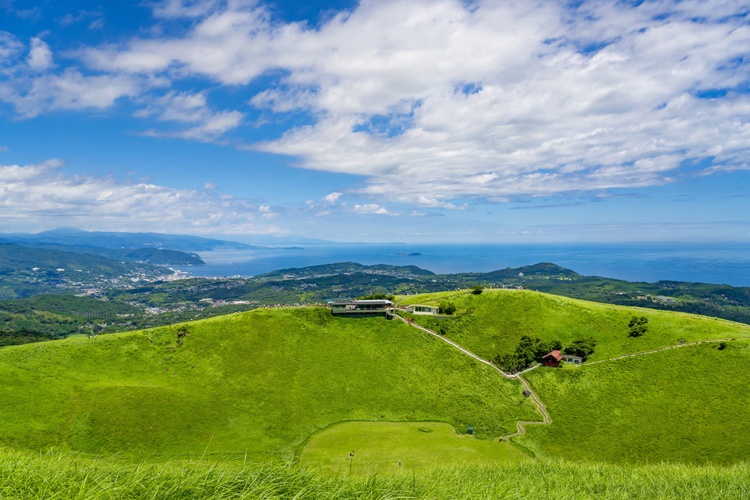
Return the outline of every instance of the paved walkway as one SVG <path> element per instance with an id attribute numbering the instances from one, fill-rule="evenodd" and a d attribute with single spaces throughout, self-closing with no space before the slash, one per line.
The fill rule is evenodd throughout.
<path id="1" fill-rule="evenodd" d="M 505 436 L 501 436 L 502 440 L 525 434 L 526 432 L 525 425 L 549 425 L 552 421 L 550 416 L 544 404 L 525 379 L 520 375 L 541 365 L 538 365 L 517 374 L 508 374 L 489 361 L 482 358 L 473 353 L 454 342 L 440 335 L 435 332 L 413 322 L 409 322 L 398 314 L 393 313 L 392 316 L 399 319 L 405 323 L 418 329 L 424 332 L 434 336 L 456 348 L 476 360 L 489 366 L 506 378 L 519 381 L 535 403 L 539 411 L 543 417 L 543 421 L 517 421 L 517 432 Z"/>

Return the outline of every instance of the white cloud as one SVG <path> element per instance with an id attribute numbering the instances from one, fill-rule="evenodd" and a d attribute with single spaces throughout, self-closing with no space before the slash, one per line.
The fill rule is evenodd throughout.
<path id="1" fill-rule="evenodd" d="M 552 3 L 540 5 L 483 4 L 471 12 L 458 2 L 392 2 L 364 3 L 352 16 L 335 20 L 317 32 L 304 34 L 311 41 L 325 38 L 336 57 L 309 57 L 309 68 L 290 66 L 286 86 L 264 93 L 253 103 L 281 111 L 297 105 L 322 114 L 314 125 L 293 129 L 279 139 L 258 146 L 262 150 L 301 157 L 303 167 L 372 176 L 361 193 L 417 205 L 451 208 L 449 200 L 459 197 L 479 197 L 502 202 L 515 195 L 546 195 L 560 192 L 650 186 L 674 181 L 682 161 L 713 156 L 731 168 L 750 150 L 750 100 L 747 94 L 730 92 L 724 97 L 705 99 L 694 96 L 699 90 L 748 85 L 750 65 L 740 61 L 750 49 L 750 27 L 740 18 L 726 18 L 739 7 L 725 1 L 708 10 L 703 3 L 682 2 L 667 20 L 654 20 L 674 7 L 671 2 L 648 2 L 636 8 L 620 4 L 585 3 L 578 12 L 567 11 Z M 408 116 L 408 127 L 378 130 L 371 119 L 378 114 L 393 117 Z M 580 49 L 605 41 L 612 43 L 590 53 Z M 390 16 L 398 6 L 403 7 L 398 17 Z M 299 98 L 306 88 L 316 91 Z M 463 91 L 464 82 L 473 83 Z"/>
<path id="2" fill-rule="evenodd" d="M 111 227 L 166 232 L 235 233 L 276 232 L 278 228 L 256 223 L 256 216 L 269 214 L 246 200 L 221 196 L 202 190 L 176 189 L 145 182 L 132 182 L 119 180 L 110 176 L 72 175 L 65 173 L 59 160 L 52 160 L 41 164 L 21 166 L 15 165 L 0 166 L 0 218 L 6 228 L 31 223 L 37 226 L 56 226 L 61 219 L 78 227 L 97 228 Z"/>
<path id="3" fill-rule="evenodd" d="M 203 16 L 215 8 L 220 2 L 216 0 L 164 0 L 151 3 L 155 16 L 165 18 L 182 18 L 180 17 L 193 18 Z"/>
<path id="4" fill-rule="evenodd" d="M 160 97 L 150 99 L 150 104 L 145 108 L 138 111 L 135 115 L 141 117 L 155 116 L 159 121 L 174 121 L 183 124 L 193 125 L 185 129 L 162 131 L 153 130 L 145 131 L 145 135 L 175 137 L 205 141 L 214 141 L 228 131 L 241 125 L 245 115 L 238 111 L 212 111 L 208 105 L 205 92 L 194 93 L 171 91 Z"/>
<path id="5" fill-rule="evenodd" d="M 0 83 L 0 101 L 12 103 L 19 114 L 29 118 L 44 112 L 60 110 L 81 110 L 91 108 L 102 109 L 110 107 L 121 97 L 138 95 L 146 85 L 144 80 L 128 75 L 105 75 L 87 76 L 74 69 L 69 68 L 60 74 L 46 74 L 32 78 L 20 78 L 4 83 Z"/>
<path id="6" fill-rule="evenodd" d="M 203 78 L 235 90 L 266 74 L 275 82 L 248 101 L 264 113 L 307 112 L 311 125 L 295 127 L 278 138 L 253 146 L 258 150 L 298 157 L 301 168 L 368 176 L 358 193 L 375 199 L 442 209 L 466 208 L 454 200 L 473 197 L 499 202 L 522 196 L 654 186 L 676 181 L 684 162 L 712 158 L 716 169 L 741 169 L 750 150 L 750 94 L 742 90 L 750 86 L 750 30 L 741 1 L 657 0 L 642 3 L 585 1 L 574 7 L 563 1 L 501 2 L 466 2 L 458 0 L 364 0 L 351 12 L 341 13 L 319 26 L 275 21 L 264 7 L 251 0 L 166 0 L 151 4 L 158 19 L 188 18 L 191 25 L 182 33 L 156 29 L 126 42 L 87 49 L 77 53 L 90 68 L 108 73 L 97 78 L 123 79 L 166 78 L 173 80 Z M 205 92 L 186 92 L 142 99 L 149 107 L 142 114 L 186 125 L 183 130 L 150 130 L 148 134 L 211 141 L 243 123 L 246 114 L 239 109 L 211 110 Z M 47 87 L 29 97 L 27 115 L 48 109 L 109 106 L 116 98 L 99 97 L 99 106 L 57 97 Z M 386 209 L 377 204 L 354 205 L 366 214 Z M 118 89 L 110 95 L 134 95 L 140 89 Z M 336 199 L 319 201 L 318 210 L 337 203 Z"/>
<path id="7" fill-rule="evenodd" d="M 29 53 L 27 59 L 27 63 L 30 69 L 41 72 L 47 70 L 52 64 L 52 53 L 48 45 L 44 41 L 37 37 L 33 37 L 31 41 Z"/>
<path id="8" fill-rule="evenodd" d="M 351 207 L 351 211 L 355 213 L 362 214 L 390 215 L 398 215 L 398 213 L 392 212 L 383 207 L 378 204 L 372 203 L 370 204 L 356 204 Z"/>
<path id="9" fill-rule="evenodd" d="M 0 67 L 5 66 L 12 62 L 21 51 L 24 45 L 12 34 L 4 31 L 0 31 Z"/>
<path id="10" fill-rule="evenodd" d="M 342 193 L 338 192 L 333 192 L 323 197 L 322 201 L 327 204 L 331 205 L 335 205 L 340 197 L 341 197 Z"/>
<path id="11" fill-rule="evenodd" d="M 8 147 L 2 146 L 0 144 L 0 152 L 8 152 L 10 149 Z"/>
<path id="12" fill-rule="evenodd" d="M 85 10 L 79 10 L 75 13 L 67 13 L 58 20 L 59 25 L 63 27 L 68 27 L 78 23 L 88 23 L 88 29 L 97 29 L 104 26 L 104 22 L 103 13 L 100 11 L 91 11 L 83 9 Z"/>

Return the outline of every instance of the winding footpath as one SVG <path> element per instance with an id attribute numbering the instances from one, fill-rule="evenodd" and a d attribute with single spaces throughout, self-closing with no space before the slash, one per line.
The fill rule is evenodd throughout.
<path id="1" fill-rule="evenodd" d="M 515 374 L 508 374 L 489 361 L 482 358 L 471 352 L 460 345 L 444 337 L 437 333 L 414 322 L 410 322 L 394 311 L 389 312 L 390 316 L 399 319 L 408 325 L 427 333 L 458 349 L 475 360 L 487 365 L 508 379 L 518 380 L 522 385 L 536 405 L 544 421 L 517 421 L 517 432 L 499 437 L 503 440 L 522 435 L 526 433 L 526 425 L 550 425 L 552 420 L 544 403 L 532 388 L 528 381 L 524 379 L 521 375 L 542 366 L 539 364 Z M 732 339 L 715 339 L 685 343 L 664 347 L 647 351 L 624 355 L 583 364 L 582 367 L 627 358 L 657 353 L 665 350 L 710 343 L 728 342 Z"/>
<path id="2" fill-rule="evenodd" d="M 695 342 L 685 343 L 669 346 L 647 351 L 624 355 L 619 356 L 602 360 L 584 363 L 583 367 L 605 362 L 626 358 L 639 356 L 656 353 L 665 350 L 697 345 L 707 343 L 729 342 L 732 339 L 717 339 L 713 340 L 697 341 Z"/>
<path id="3" fill-rule="evenodd" d="M 465 354 L 480 362 L 489 366 L 507 379 L 518 380 L 522 385 L 536 405 L 544 421 L 517 421 L 517 432 L 499 437 L 505 439 L 525 434 L 527 425 L 547 425 L 551 424 L 552 420 L 544 404 L 534 391 L 531 386 L 521 375 L 523 373 L 541 365 L 538 365 L 517 374 L 508 374 L 489 361 L 482 358 L 473 353 L 454 342 L 444 337 L 433 331 L 413 322 L 408 321 L 394 312 L 390 316 L 399 319 L 408 325 L 418 329 L 435 337 L 447 343 L 463 352 Z"/>

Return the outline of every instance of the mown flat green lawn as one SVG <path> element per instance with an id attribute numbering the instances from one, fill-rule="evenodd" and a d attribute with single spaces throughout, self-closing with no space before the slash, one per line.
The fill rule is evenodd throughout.
<path id="1" fill-rule="evenodd" d="M 477 463 L 506 463 L 530 460 L 528 456 L 508 442 L 481 440 L 465 434 L 460 434 L 449 424 L 429 422 L 400 423 L 396 422 L 345 422 L 324 430 L 314 436 L 305 447 L 301 455 L 301 464 L 307 466 L 324 466 L 335 472 L 350 472 L 349 452 L 354 451 L 354 457 L 351 461 L 351 472 L 361 474 L 411 471 L 436 466 Z"/>
<path id="2" fill-rule="evenodd" d="M 750 326 L 723 320 L 681 313 L 595 303 L 526 290 L 485 290 L 481 295 L 459 292 L 445 292 L 404 297 L 400 305 L 423 303 L 436 305 L 442 300 L 451 300 L 458 308 L 452 319 L 436 319 L 424 316 L 414 316 L 415 320 L 427 327 L 436 330 L 442 327 L 447 337 L 486 359 L 513 352 L 521 336 L 530 335 L 547 340 L 557 339 L 566 344 L 579 337 L 595 337 L 598 343 L 591 361 L 678 344 L 681 340 L 688 341 L 731 338 L 750 338 Z M 634 338 L 628 336 L 628 322 L 633 315 L 644 316 L 649 320 L 647 332 L 642 337 Z"/>
<path id="3" fill-rule="evenodd" d="M 332 317 L 326 308 L 259 310 L 187 324 L 189 335 L 180 338 L 176 327 L 51 342 L 0 349 L 0 444 L 29 448 L 57 447 L 88 453 L 121 453 L 132 456 L 189 457 L 248 456 L 250 460 L 291 459 L 311 434 L 334 423 L 351 420 L 408 421 L 442 421 L 461 429 L 473 424 L 480 437 L 489 438 L 512 431 L 518 419 L 540 419 L 535 407 L 524 400 L 520 384 L 510 381 L 435 338 L 398 322 L 379 318 L 345 319 Z"/>
<path id="4" fill-rule="evenodd" d="M 722 351 L 717 344 L 689 346 L 572 369 L 539 369 L 529 372 L 526 376 L 545 403 L 553 419 L 551 426 L 531 426 L 526 436 L 516 438 L 518 442 L 531 449 L 539 456 L 564 457 L 569 459 L 598 460 L 620 463 L 659 463 L 663 461 L 728 464 L 747 460 L 750 456 L 750 390 L 750 344 L 746 341 L 731 342 Z"/>

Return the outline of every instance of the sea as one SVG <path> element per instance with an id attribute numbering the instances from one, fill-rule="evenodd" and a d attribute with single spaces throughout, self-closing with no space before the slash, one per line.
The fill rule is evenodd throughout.
<path id="1" fill-rule="evenodd" d="M 583 275 L 649 282 L 668 280 L 750 286 L 750 243 L 628 243 L 622 244 L 360 244 L 312 245 L 296 248 L 266 248 L 228 251 L 213 251 L 199 253 L 206 265 L 174 268 L 194 276 L 211 277 L 252 276 L 276 270 L 342 262 L 355 262 L 367 265 L 379 264 L 412 265 L 437 273 L 483 272 L 548 262 L 573 270 Z"/>

